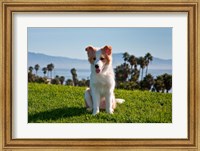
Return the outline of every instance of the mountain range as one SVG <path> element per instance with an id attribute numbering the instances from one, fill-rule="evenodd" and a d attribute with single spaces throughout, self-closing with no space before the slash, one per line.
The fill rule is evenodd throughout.
<path id="1" fill-rule="evenodd" d="M 56 69 L 69 69 L 73 68 L 80 69 L 89 69 L 90 67 L 90 66 L 87 60 L 79 59 L 64 57 L 55 56 L 51 56 L 44 54 L 40 53 L 28 52 L 28 67 L 31 66 L 33 66 L 33 68 L 35 64 L 39 64 L 41 68 L 48 66 L 46 65 L 52 63 L 53 63 Z M 171 70 L 172 68 L 172 59 L 163 59 L 157 58 L 153 56 L 153 60 L 149 65 L 149 69 L 154 69 L 163 70 L 167 69 Z M 113 56 L 113 66 L 114 68 L 118 65 L 122 64 L 124 62 L 123 57 L 123 53 L 114 53 Z"/>

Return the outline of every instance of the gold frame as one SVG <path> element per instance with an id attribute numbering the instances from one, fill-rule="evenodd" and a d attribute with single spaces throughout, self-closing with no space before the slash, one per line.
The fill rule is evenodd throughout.
<path id="1" fill-rule="evenodd" d="M 0 37 L 0 74 L 1 72 L 0 81 L 1 89 L 0 94 L 1 98 L 0 105 L 0 117 L 1 121 L 0 128 L 0 150 L 28 150 L 26 149 L 35 150 L 64 150 L 70 150 L 74 149 L 79 150 L 94 150 L 98 149 L 113 150 L 113 149 L 120 150 L 124 149 L 129 150 L 135 149 L 140 150 L 192 150 L 200 150 L 200 142 L 198 138 L 200 139 L 200 124 L 198 118 L 200 118 L 199 109 L 199 90 L 200 82 L 199 72 L 200 66 L 199 62 L 200 60 L 198 43 L 200 43 L 200 30 L 196 27 L 200 27 L 200 23 L 196 21 L 200 20 L 200 10 L 199 6 L 200 4 L 199 0 L 170 0 L 168 3 L 167 0 L 143 0 L 139 2 L 136 0 L 127 0 L 123 1 L 117 0 L 109 0 L 108 2 L 105 0 L 100 1 L 94 0 L 29 0 L 28 2 L 25 0 L 0 0 L 0 10 L 2 10 L 0 14 L 1 21 L 0 22 L 0 33 L 2 33 Z M 110 11 L 115 12 L 119 11 L 128 12 L 188 12 L 188 76 L 188 132 L 189 136 L 188 139 L 12 139 L 12 71 L 12 14 L 15 12 L 79 12 L 83 11 L 87 12 L 90 11 L 101 12 L 102 10 L 108 12 Z"/>

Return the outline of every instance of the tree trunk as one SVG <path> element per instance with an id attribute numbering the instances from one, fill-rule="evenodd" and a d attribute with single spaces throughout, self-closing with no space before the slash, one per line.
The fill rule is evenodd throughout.
<path id="1" fill-rule="evenodd" d="M 141 66 L 139 70 L 139 75 L 138 79 L 139 79 L 141 70 Z"/>
<path id="2" fill-rule="evenodd" d="M 148 70 L 148 66 L 147 64 L 146 71 L 146 77 L 147 75 Z"/>
<path id="3" fill-rule="evenodd" d="M 73 74 L 73 86 L 76 86 L 75 77 Z"/>
<path id="4" fill-rule="evenodd" d="M 143 67 L 142 69 L 141 80 L 143 80 Z"/>

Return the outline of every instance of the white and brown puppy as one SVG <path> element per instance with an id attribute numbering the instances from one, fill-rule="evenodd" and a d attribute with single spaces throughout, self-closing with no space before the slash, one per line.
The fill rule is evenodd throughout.
<path id="1" fill-rule="evenodd" d="M 88 55 L 88 59 L 91 65 L 90 86 L 90 88 L 86 89 L 85 95 L 84 99 L 85 99 L 86 106 L 89 110 L 93 110 L 93 115 L 95 115 L 99 113 L 99 109 L 106 109 L 106 113 L 107 112 L 111 114 L 113 113 L 116 106 L 116 103 L 122 103 L 125 101 L 122 99 L 115 99 L 114 93 L 115 83 L 114 74 L 112 64 L 112 47 L 110 46 L 106 46 L 102 48 L 96 48 L 92 46 L 88 46 L 85 50 L 86 50 Z"/>

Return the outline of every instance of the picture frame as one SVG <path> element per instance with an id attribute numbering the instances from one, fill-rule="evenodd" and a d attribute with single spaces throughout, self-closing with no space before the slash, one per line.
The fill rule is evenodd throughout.
<path id="1" fill-rule="evenodd" d="M 199 138 L 200 134 L 199 113 L 199 77 L 199 50 L 198 43 L 200 43 L 200 31 L 197 29 L 200 27 L 199 23 L 200 15 L 199 1 L 189 0 L 191 1 L 186 1 L 182 0 L 177 2 L 173 0 L 169 2 L 161 0 L 157 1 L 151 0 L 138 2 L 134 0 L 127 0 L 122 2 L 119 0 L 112 0 L 108 2 L 104 1 L 98 2 L 94 0 L 88 1 L 80 1 L 76 0 L 72 1 L 68 0 L 58 1 L 49 0 L 45 1 L 42 0 L 34 1 L 33 0 L 26 2 L 22 0 L 10 1 L 4 0 L 0 2 L 1 14 L 0 30 L 2 34 L 0 38 L 1 53 L 0 58 L 1 62 L 0 66 L 1 78 L 0 83 L 2 87 L 0 92 L 2 100 L 0 103 L 0 116 L 2 123 L 0 127 L 0 134 L 1 150 L 24 150 L 28 149 L 37 150 L 56 150 L 70 150 L 74 149 L 79 150 L 97 149 L 108 150 L 119 149 L 117 150 L 125 149 L 130 150 L 134 149 L 141 150 L 168 150 L 166 149 L 175 150 L 199 150 L 200 143 Z M 12 28 L 12 14 L 18 12 L 23 12 L 27 13 L 36 12 L 157 12 L 155 13 L 164 12 L 188 12 L 188 93 L 188 139 L 12 139 L 12 127 L 13 117 L 12 108 L 14 107 L 12 101 L 13 92 L 12 87 L 12 77 L 14 76 L 12 72 L 13 67 L 12 64 L 12 35 L 13 37 Z"/>

